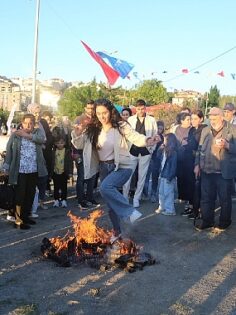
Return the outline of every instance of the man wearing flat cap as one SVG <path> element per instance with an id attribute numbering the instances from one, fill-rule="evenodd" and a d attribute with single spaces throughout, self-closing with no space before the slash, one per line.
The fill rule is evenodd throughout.
<path id="1" fill-rule="evenodd" d="M 229 123 L 224 120 L 224 113 L 222 109 L 216 107 L 210 108 L 209 117 L 210 125 L 204 128 L 202 132 L 197 153 L 196 156 L 194 172 L 196 177 L 201 176 L 201 205 L 202 221 L 196 227 L 197 230 L 203 230 L 215 227 L 220 230 L 224 230 L 231 225 L 231 216 L 232 206 L 231 191 L 232 179 L 236 177 L 236 126 Z M 217 195 L 218 195 L 221 209 L 220 211 L 219 222 L 216 227 L 215 224 L 214 212 Z"/>
<path id="2" fill-rule="evenodd" d="M 228 122 L 232 124 L 236 125 L 235 107 L 236 106 L 232 103 L 226 103 L 224 107 L 224 119 Z"/>

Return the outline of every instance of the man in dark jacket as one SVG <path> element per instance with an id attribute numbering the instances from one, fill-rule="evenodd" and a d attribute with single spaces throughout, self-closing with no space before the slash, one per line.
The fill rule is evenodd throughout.
<path id="1" fill-rule="evenodd" d="M 224 121 L 223 111 L 220 108 L 212 107 L 209 113 L 210 126 L 203 129 L 196 157 L 194 170 L 196 177 L 197 177 L 201 171 L 201 202 L 202 222 L 195 227 L 199 230 L 202 230 L 212 228 L 214 225 L 214 216 L 215 202 L 218 195 L 221 209 L 219 219 L 219 225 L 215 228 L 222 230 L 226 229 L 231 223 L 231 212 L 232 208 L 231 187 L 232 179 L 235 178 L 236 172 L 236 127 Z"/>

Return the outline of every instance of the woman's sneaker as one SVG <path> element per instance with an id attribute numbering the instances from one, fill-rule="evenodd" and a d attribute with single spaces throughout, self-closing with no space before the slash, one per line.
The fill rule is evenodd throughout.
<path id="1" fill-rule="evenodd" d="M 110 239 L 110 243 L 112 244 L 119 240 L 119 238 L 120 240 L 122 235 L 121 234 L 117 235 L 115 235 L 113 234 Z"/>
<path id="2" fill-rule="evenodd" d="M 93 200 L 86 202 L 88 203 L 92 206 L 90 207 L 96 208 L 101 206 L 101 204 L 94 199 Z"/>
<path id="3" fill-rule="evenodd" d="M 193 210 L 190 208 L 186 209 L 180 214 L 183 216 L 188 216 L 193 213 Z"/>
<path id="4" fill-rule="evenodd" d="M 33 218 L 38 218 L 40 216 L 36 213 L 31 213 L 30 217 Z"/>
<path id="5" fill-rule="evenodd" d="M 62 208 L 67 208 L 67 204 L 66 200 L 62 200 L 61 205 Z"/>
<path id="6" fill-rule="evenodd" d="M 48 206 L 47 206 L 41 201 L 40 200 L 39 207 L 43 210 L 48 210 Z"/>
<path id="7" fill-rule="evenodd" d="M 87 209 L 91 208 L 91 204 L 89 204 L 89 203 L 85 201 L 81 201 L 78 205 L 78 206 L 80 209 L 81 210 L 89 210 Z"/>
<path id="8" fill-rule="evenodd" d="M 175 210 L 174 212 L 166 211 L 162 211 L 161 213 L 162 215 L 171 216 L 175 216 L 176 214 Z"/>
<path id="9" fill-rule="evenodd" d="M 132 224 L 142 216 L 142 213 L 137 210 L 134 210 L 130 216 L 129 218 L 130 222 L 131 224 L 132 222 Z"/>
<path id="10" fill-rule="evenodd" d="M 60 200 L 55 200 L 53 206 L 54 207 L 59 207 L 60 206 L 59 201 Z"/>
<path id="11" fill-rule="evenodd" d="M 7 221 L 11 222 L 15 222 L 15 217 L 10 215 L 7 215 L 6 220 L 7 218 Z"/>
<path id="12" fill-rule="evenodd" d="M 159 214 L 163 212 L 164 211 L 166 210 L 164 210 L 159 207 L 154 211 L 158 214 Z"/>

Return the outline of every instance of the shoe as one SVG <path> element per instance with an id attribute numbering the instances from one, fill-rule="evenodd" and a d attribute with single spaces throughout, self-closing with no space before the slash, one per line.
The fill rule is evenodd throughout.
<path id="1" fill-rule="evenodd" d="M 159 207 L 154 211 L 158 214 L 159 214 L 163 212 L 164 211 L 166 210 L 164 210 Z"/>
<path id="2" fill-rule="evenodd" d="M 15 222 L 15 217 L 10 215 L 7 215 L 6 220 L 10 222 Z"/>
<path id="3" fill-rule="evenodd" d="M 139 208 L 140 206 L 139 200 L 135 199 L 133 199 L 133 207 L 135 208 Z"/>
<path id="4" fill-rule="evenodd" d="M 121 239 L 121 234 L 117 235 L 116 237 L 116 235 L 112 235 L 110 239 L 110 243 L 112 244 L 116 242 L 117 240 Z"/>
<path id="5" fill-rule="evenodd" d="M 101 205 L 101 204 L 97 202 L 97 201 L 93 199 L 92 201 L 88 201 L 87 203 L 91 204 L 91 207 L 100 207 Z"/>
<path id="6" fill-rule="evenodd" d="M 62 200 L 61 207 L 63 208 L 67 208 L 67 204 L 66 200 Z"/>
<path id="7" fill-rule="evenodd" d="M 42 201 L 41 203 L 40 201 L 39 206 L 42 210 L 48 210 L 48 206 L 46 206 Z"/>
<path id="8" fill-rule="evenodd" d="M 60 205 L 59 204 L 59 200 L 55 200 L 53 206 L 54 207 L 59 207 Z"/>
<path id="9" fill-rule="evenodd" d="M 187 216 L 193 213 L 193 210 L 189 208 L 185 210 L 180 214 L 183 216 Z"/>
<path id="10" fill-rule="evenodd" d="M 32 218 L 38 218 L 40 216 L 36 213 L 33 213 L 29 216 Z"/>
<path id="11" fill-rule="evenodd" d="M 229 224 L 223 225 L 220 224 L 214 227 L 214 230 L 217 231 L 225 231 L 231 224 L 230 222 Z"/>
<path id="12" fill-rule="evenodd" d="M 130 222 L 131 224 L 132 222 L 132 224 L 142 216 L 142 213 L 138 212 L 140 211 L 134 210 L 130 216 L 129 218 Z"/>
<path id="13" fill-rule="evenodd" d="M 195 228 L 198 232 L 199 231 L 208 230 L 213 228 L 214 224 L 207 224 L 203 222 L 200 222 L 202 223 L 196 225 Z"/>
<path id="14" fill-rule="evenodd" d="M 24 224 L 25 223 L 17 224 L 15 222 L 14 226 L 17 230 L 18 229 L 26 230 L 31 228 L 30 225 Z"/>
<path id="15" fill-rule="evenodd" d="M 188 219 L 193 220 L 195 220 L 200 219 L 200 215 L 198 213 L 197 217 L 194 213 L 192 213 L 188 215 Z"/>
<path id="16" fill-rule="evenodd" d="M 184 203 L 184 200 L 180 199 L 175 199 L 175 201 L 174 202 L 179 204 Z"/>
<path id="17" fill-rule="evenodd" d="M 162 215 L 171 216 L 175 216 L 176 214 L 176 212 L 164 211 L 161 212 Z"/>
<path id="18" fill-rule="evenodd" d="M 78 208 L 79 206 L 81 210 L 87 210 L 91 207 L 86 201 L 82 201 L 82 202 L 78 204 Z"/>
<path id="19" fill-rule="evenodd" d="M 26 219 L 24 223 L 28 225 L 35 225 L 36 223 L 37 222 L 31 219 L 27 219 L 27 221 Z"/>

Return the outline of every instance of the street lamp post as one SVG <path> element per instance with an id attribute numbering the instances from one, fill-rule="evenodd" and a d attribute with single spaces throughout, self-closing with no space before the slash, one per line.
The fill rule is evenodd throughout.
<path id="1" fill-rule="evenodd" d="M 35 27 L 35 31 L 34 48 L 33 66 L 33 74 L 32 91 L 32 103 L 35 103 L 36 97 L 36 86 L 37 72 L 37 68 L 38 50 L 38 34 L 39 18 L 40 4 L 40 0 L 37 0 L 36 10 Z"/>

